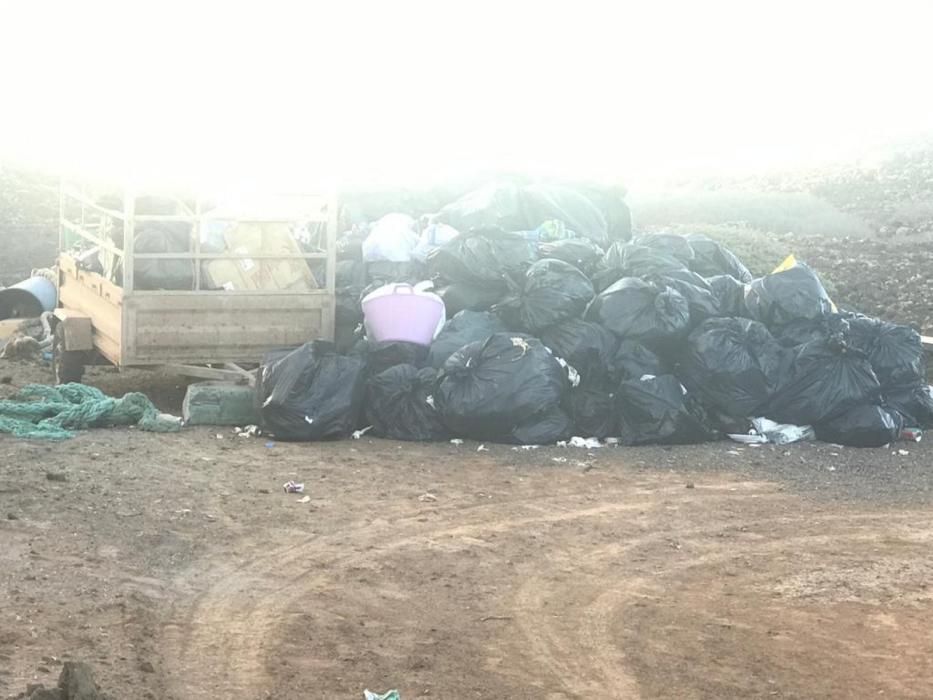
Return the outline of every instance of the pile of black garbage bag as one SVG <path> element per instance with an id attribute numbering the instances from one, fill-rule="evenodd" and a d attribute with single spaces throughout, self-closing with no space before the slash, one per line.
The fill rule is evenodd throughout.
<path id="1" fill-rule="evenodd" d="M 750 431 L 752 418 L 764 417 L 779 423 L 812 426 L 819 439 L 851 446 L 881 446 L 898 439 L 904 427 L 933 428 L 933 390 L 926 382 L 926 363 L 919 333 L 911 328 L 837 309 L 817 276 L 805 263 L 756 279 L 730 250 L 703 235 L 654 234 L 608 243 L 604 221 L 564 239 L 540 241 L 504 229 L 477 215 L 478 225 L 430 252 L 422 264 L 394 263 L 368 273 L 353 255 L 340 262 L 337 317 L 360 321 L 359 298 L 366 289 L 387 281 L 431 281 L 447 305 L 448 320 L 430 348 L 404 343 L 370 343 L 356 333 L 332 343 L 314 342 L 287 353 L 273 353 L 263 361 L 258 390 L 264 429 L 281 440 L 344 439 L 359 429 L 392 439 L 426 441 L 460 438 L 515 444 L 552 444 L 574 436 L 614 438 L 627 445 L 700 443 Z M 462 206 L 450 220 L 469 220 Z M 344 239 L 346 249 L 356 250 L 355 242 Z"/>

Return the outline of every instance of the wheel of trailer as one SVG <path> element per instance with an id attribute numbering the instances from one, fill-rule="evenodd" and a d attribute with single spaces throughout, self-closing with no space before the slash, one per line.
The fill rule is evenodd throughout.
<path id="1" fill-rule="evenodd" d="M 56 384 L 74 383 L 80 383 L 83 379 L 86 355 L 85 351 L 68 351 L 64 349 L 65 343 L 62 323 L 58 324 L 53 332 L 52 353 L 52 363 Z"/>

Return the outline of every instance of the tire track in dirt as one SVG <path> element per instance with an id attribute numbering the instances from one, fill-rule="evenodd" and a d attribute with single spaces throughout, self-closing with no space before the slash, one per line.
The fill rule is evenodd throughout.
<path id="1" fill-rule="evenodd" d="M 280 547 L 236 567 L 222 566 L 217 573 L 219 580 L 165 626 L 163 645 L 166 667 L 172 670 L 169 682 L 179 697 L 194 698 L 222 694 L 232 697 L 257 697 L 268 681 L 265 661 L 276 628 L 281 626 L 284 613 L 329 582 L 331 572 L 403 550 L 425 546 L 436 540 L 481 536 L 644 510 L 647 506 L 663 506 L 665 497 L 683 493 L 683 485 L 654 488 L 625 489 L 625 502 L 575 508 L 567 504 L 574 494 L 563 494 L 545 499 L 512 499 L 508 508 L 532 511 L 533 515 L 496 520 L 492 515 L 503 508 L 503 502 L 436 509 L 443 523 L 466 516 L 472 521 L 434 529 L 414 516 L 376 528 L 366 524 L 343 534 L 324 538 L 312 537 Z M 735 498 L 737 491 L 763 490 L 768 495 L 778 494 L 773 485 L 750 482 L 731 483 L 727 487 L 704 489 L 704 501 Z M 648 536 L 645 541 L 669 536 L 668 531 Z M 243 547 L 246 552 L 261 548 L 252 543 Z M 363 551 L 346 552 L 349 543 Z M 580 669 L 577 675 L 586 675 L 586 669 Z M 651 497 L 653 504 L 641 499 Z"/>
<path id="2" fill-rule="evenodd" d="M 758 556 L 789 548 L 804 551 L 815 546 L 844 546 L 859 542 L 874 542 L 880 538 L 878 523 L 889 524 L 894 521 L 914 522 L 917 514 L 846 513 L 821 518 L 822 523 L 844 523 L 845 531 L 787 537 L 772 541 L 747 542 L 727 550 L 691 557 L 689 561 L 671 563 L 649 580 L 640 576 L 619 580 L 612 588 L 590 591 L 575 581 L 573 586 L 555 588 L 546 576 L 534 577 L 525 581 L 516 595 L 514 610 L 523 638 L 514 643 L 515 653 L 523 653 L 529 662 L 552 669 L 560 685 L 571 698 L 610 697 L 628 700 L 640 698 L 637 681 L 625 670 L 625 654 L 612 639 L 610 628 L 634 599 L 665 588 L 664 581 L 694 569 L 715 566 L 749 554 Z M 619 544 L 614 544 L 580 553 L 580 566 L 608 570 L 604 563 L 674 535 L 683 540 L 706 537 L 722 527 L 720 522 L 706 527 L 654 534 Z M 568 626 L 548 615 L 541 614 L 545 599 L 560 599 L 571 604 L 579 602 L 582 609 L 575 624 Z M 787 516 L 756 519 L 759 525 L 788 523 Z"/>

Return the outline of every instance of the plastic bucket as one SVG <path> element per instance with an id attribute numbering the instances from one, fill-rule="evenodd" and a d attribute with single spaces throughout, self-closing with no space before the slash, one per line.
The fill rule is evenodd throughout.
<path id="1" fill-rule="evenodd" d="M 409 284 L 390 284 L 379 288 L 365 297 L 362 302 L 365 329 L 368 337 L 376 342 L 403 341 L 429 346 L 445 319 L 446 312 L 443 300 L 433 293 L 417 291 Z"/>
<path id="2" fill-rule="evenodd" d="M 43 312 L 55 310 L 57 302 L 57 289 L 54 283 L 43 277 L 35 276 L 0 291 L 0 320 L 12 318 L 34 318 L 40 316 Z"/>

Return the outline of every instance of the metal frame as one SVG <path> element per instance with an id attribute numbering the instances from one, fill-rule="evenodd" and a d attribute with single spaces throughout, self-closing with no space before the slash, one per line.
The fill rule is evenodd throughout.
<path id="1" fill-rule="evenodd" d="M 184 214 L 158 215 L 137 214 L 138 192 L 127 187 L 123 191 L 123 211 L 99 205 L 88 191 L 77 184 L 61 181 L 59 208 L 59 250 L 66 257 L 66 238 L 70 234 L 113 255 L 122 265 L 122 288 L 92 273 L 77 273 L 67 278 L 67 283 L 85 290 L 75 302 L 91 317 L 93 325 L 116 325 L 113 315 L 119 313 L 119 337 L 94 344 L 112 362 L 120 366 L 161 365 L 192 369 L 199 376 L 233 375 L 243 380 L 251 376 L 235 362 L 259 361 L 260 357 L 248 358 L 224 340 L 234 332 L 227 327 L 239 310 L 254 322 L 242 327 L 252 331 L 252 348 L 256 350 L 257 324 L 268 319 L 270 334 L 265 340 L 275 347 L 286 335 L 290 320 L 299 325 L 318 317 L 319 334 L 310 337 L 333 338 L 335 314 L 337 209 L 336 195 L 279 195 L 307 200 L 321 211 L 301 217 L 300 223 L 319 224 L 322 251 L 271 254 L 203 253 L 201 249 L 201 228 L 210 221 L 231 220 L 203 210 L 203 200 L 196 198 L 193 211 L 180 197 L 168 195 Z M 319 260 L 325 262 L 325 274 L 320 289 L 299 291 L 275 289 L 201 290 L 203 261 L 248 259 L 261 261 Z M 174 354 L 169 345 L 157 343 L 154 354 L 138 354 L 136 317 L 146 314 L 156 318 L 185 318 L 188 337 L 200 350 Z M 194 269 L 194 290 L 134 290 L 136 262 L 143 260 L 190 260 Z M 184 253 L 135 253 L 135 234 L 138 223 L 153 222 L 190 222 L 192 230 L 189 251 Z M 290 217 L 240 217 L 236 223 L 282 224 L 296 222 Z M 123 250 L 105 235 L 103 222 L 108 220 L 115 226 L 123 225 Z M 107 305 L 99 304 L 87 294 L 89 289 L 101 295 L 107 286 Z M 211 313 L 225 317 L 229 323 L 210 328 Z M 216 331 L 218 342 L 204 340 L 214 335 L 194 331 Z M 90 219 L 94 214 L 102 217 L 97 226 Z M 75 266 L 63 260 L 63 269 L 73 270 Z M 67 306 L 70 294 L 63 294 L 63 304 Z M 219 367 L 195 367 L 191 365 L 215 364 Z M 206 357 L 215 346 L 217 357 Z M 188 357 L 203 351 L 206 356 Z M 165 328 L 165 335 L 171 335 L 171 328 Z M 154 327 L 146 326 L 151 337 Z"/>

